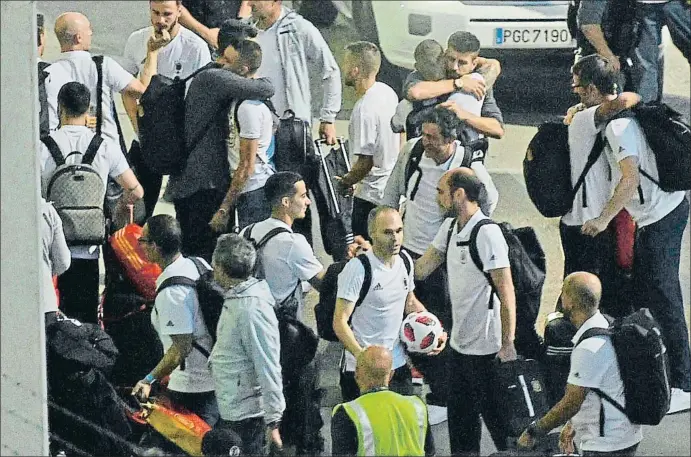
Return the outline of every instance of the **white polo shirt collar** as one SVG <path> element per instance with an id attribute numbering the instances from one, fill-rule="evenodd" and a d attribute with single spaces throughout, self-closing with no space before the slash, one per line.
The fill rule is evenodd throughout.
<path id="1" fill-rule="evenodd" d="M 595 312 L 596 313 L 583 323 L 583 324 L 578 330 L 572 339 L 574 346 L 580 339 L 586 331 L 592 328 L 609 328 L 609 322 L 599 310 Z"/>

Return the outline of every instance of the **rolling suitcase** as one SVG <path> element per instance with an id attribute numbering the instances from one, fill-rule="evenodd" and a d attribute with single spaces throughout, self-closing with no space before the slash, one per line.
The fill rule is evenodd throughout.
<path id="1" fill-rule="evenodd" d="M 518 438 L 531 422 L 540 418 L 549 411 L 548 393 L 544 381 L 540 365 L 535 359 L 520 359 L 509 362 L 497 363 L 495 372 L 501 407 L 506 413 L 507 437 Z"/>
<path id="2" fill-rule="evenodd" d="M 317 185 L 313 190 L 315 201 L 320 218 L 322 235 L 325 251 L 332 256 L 334 261 L 346 260 L 348 245 L 353 242 L 352 223 L 352 196 L 342 195 L 338 192 L 334 176 L 343 176 L 352 169 L 348 156 L 347 143 L 341 136 L 337 140 L 337 147 L 332 147 L 331 151 L 326 152 L 327 145 L 324 139 L 315 140 L 316 149 L 320 162 L 320 168 Z"/>

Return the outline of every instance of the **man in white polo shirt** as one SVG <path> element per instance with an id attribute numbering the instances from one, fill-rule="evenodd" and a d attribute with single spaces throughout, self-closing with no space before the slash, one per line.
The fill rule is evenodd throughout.
<path id="1" fill-rule="evenodd" d="M 563 452 L 570 453 L 578 452 L 584 456 L 607 455 L 634 456 L 642 437 L 641 425 L 632 424 L 625 415 L 590 389 L 598 389 L 620 404 L 625 402 L 624 387 L 611 338 L 607 336 L 592 336 L 577 344 L 572 353 L 570 371 L 564 396 L 545 416 L 532 423 L 519 439 L 518 446 L 531 448 L 537 440 L 554 428 L 566 423 L 561 433 L 560 446 Z M 609 328 L 609 322 L 598 310 L 602 291 L 600 282 L 595 275 L 585 272 L 571 273 L 564 281 L 561 297 L 564 314 L 578 329 L 573 339 L 575 345 L 587 330 L 594 328 Z"/>
<path id="2" fill-rule="evenodd" d="M 689 202 L 683 191 L 664 192 L 655 181 L 659 182 L 659 172 L 656 159 L 637 120 L 631 117 L 612 120 L 605 128 L 606 147 L 605 154 L 612 172 L 611 186 L 599 191 L 612 194 L 600 214 L 585 222 L 582 227 L 582 233 L 589 236 L 596 236 L 605 230 L 615 216 L 624 208 L 629 212 L 637 225 L 634 251 L 633 282 L 635 290 L 632 297 L 634 308 L 648 307 L 661 328 L 669 356 L 672 392 L 670 412 L 688 410 L 691 406 L 691 354 L 679 273 L 682 237 L 689 219 Z M 610 64 L 597 54 L 580 59 L 573 67 L 573 85 L 582 102 L 587 105 L 603 103 L 611 92 L 612 82 L 618 76 Z"/>
<path id="3" fill-rule="evenodd" d="M 149 41 L 153 35 L 160 36 L 167 34 L 166 41 L 157 53 L 157 74 L 173 79 L 177 78 L 184 79 L 200 68 L 211 62 L 209 49 L 205 41 L 193 32 L 180 25 L 179 20 L 182 8 L 180 0 L 151 0 L 149 4 L 150 21 L 152 25 L 135 31 L 129 36 L 124 49 L 124 68 L 133 75 L 140 75 L 144 69 Z M 153 214 L 160 192 L 163 177 L 149 169 L 142 160 L 139 142 L 135 139 L 130 150 L 130 159 L 145 190 L 145 203 L 147 219 Z M 126 110 L 133 117 L 138 105 L 134 99 L 125 97 L 123 101 Z"/>
<path id="4" fill-rule="evenodd" d="M 480 453 L 481 415 L 498 450 L 506 450 L 506 429 L 503 408 L 496 393 L 495 360 L 507 361 L 516 359 L 516 350 L 514 346 L 516 316 L 515 311 L 515 297 L 508 255 L 508 247 L 500 228 L 483 214 L 479 205 L 485 191 L 482 182 L 467 168 L 458 168 L 444 174 L 438 184 L 438 202 L 441 207 L 452 211 L 456 218 L 445 219 L 432 244 L 416 263 L 416 279 L 423 279 L 446 261 L 449 292 L 453 316 L 449 359 L 448 422 L 451 454 Z M 484 272 L 479 270 L 471 258 L 470 245 L 474 238 Z M 495 288 L 490 285 L 486 275 L 490 276 Z"/>
<path id="5" fill-rule="evenodd" d="M 397 210 L 382 205 L 372 210 L 368 217 L 369 234 L 372 240 L 372 249 L 363 254 L 364 258 L 352 258 L 339 275 L 337 299 L 333 323 L 334 331 L 344 346 L 344 354 L 341 367 L 340 384 L 343 402 L 351 401 L 361 395 L 355 379 L 356 358 L 367 346 L 382 345 L 393 352 L 393 373 L 390 389 L 403 395 L 412 395 L 412 382 L 410 369 L 407 365 L 405 351 L 399 335 L 404 317 L 412 312 L 427 311 L 414 295 L 414 274 L 412 260 L 409 254 L 401 250 L 403 238 L 403 223 Z M 370 267 L 371 281 L 362 301 L 358 304 L 366 275 L 365 263 Z M 434 354 L 441 352 L 443 345 Z"/>
<path id="6" fill-rule="evenodd" d="M 351 171 L 339 179 L 342 190 L 349 191 L 353 185 L 357 185 L 354 193 L 352 223 L 353 234 L 368 238 L 367 219 L 370 211 L 380 204 L 389 177 L 398 157 L 400 145 L 400 135 L 393 132 L 389 125 L 399 100 L 393 89 L 385 84 L 375 81 L 381 65 L 381 52 L 375 44 L 364 41 L 351 43 L 347 46 L 343 64 L 344 84 L 353 87 L 358 98 L 354 106 L 349 125 L 349 134 L 352 157 L 355 158 Z"/>

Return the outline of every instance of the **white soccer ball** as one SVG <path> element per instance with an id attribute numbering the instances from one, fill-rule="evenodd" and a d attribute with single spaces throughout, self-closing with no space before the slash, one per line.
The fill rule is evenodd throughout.
<path id="1" fill-rule="evenodd" d="M 416 312 L 408 315 L 403 322 L 400 331 L 400 339 L 406 346 L 409 352 L 426 354 L 431 352 L 438 347 L 440 337 L 444 331 L 440 321 L 435 315 L 429 312 Z"/>

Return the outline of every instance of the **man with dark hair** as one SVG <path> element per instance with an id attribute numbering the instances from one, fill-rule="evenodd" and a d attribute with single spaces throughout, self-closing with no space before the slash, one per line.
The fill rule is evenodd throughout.
<path id="1" fill-rule="evenodd" d="M 210 261 L 217 236 L 213 231 L 209 224 L 224 199 L 230 184 L 230 174 L 227 139 L 229 134 L 228 112 L 233 101 L 242 98 L 257 100 L 264 100 L 272 96 L 274 92 L 273 84 L 266 78 L 246 78 L 235 73 L 222 63 L 226 61 L 222 57 L 217 66 L 208 69 L 195 76 L 189 86 L 185 102 L 186 106 L 185 135 L 189 142 L 198 137 L 201 138 L 189 155 L 186 166 L 181 174 L 170 176 L 168 186 L 182 230 L 183 236 L 182 252 L 186 255 L 196 255 Z M 224 55 L 228 52 L 233 52 L 232 40 L 228 40 L 227 48 L 219 51 Z M 237 21 L 229 21 L 225 26 L 236 29 Z"/>
<path id="2" fill-rule="evenodd" d="M 480 114 L 475 115 L 451 102 L 444 105 L 453 110 L 460 119 L 480 133 L 493 138 L 500 138 L 504 135 L 503 118 L 494 98 L 492 87 L 500 72 L 500 63 L 496 60 L 479 57 L 480 47 L 479 40 L 469 32 L 460 31 L 454 33 L 449 37 L 443 59 L 447 78 L 439 81 L 425 81 L 418 72 L 412 72 L 408 77 L 404 85 L 404 94 L 407 99 L 414 102 L 448 95 L 458 91 L 473 95 L 479 100 L 484 97 Z M 472 74 L 478 72 L 484 78 L 478 78 Z"/>
<path id="3" fill-rule="evenodd" d="M 227 139 L 228 159 L 230 164 L 231 182 L 229 189 L 210 223 L 213 231 L 220 232 L 226 229 L 232 213 L 237 214 L 237 228 L 242 229 L 251 224 L 267 219 L 271 213 L 271 207 L 265 198 L 264 183 L 275 172 L 270 164 L 270 159 L 274 145 L 273 136 L 274 118 L 270 109 L 263 101 L 255 100 L 241 99 L 232 101 L 228 114 L 229 134 Z M 228 46 L 218 61 L 235 73 L 246 78 L 253 78 L 262 61 L 262 50 L 257 42 L 246 39 L 238 42 L 233 46 Z"/>
<path id="4" fill-rule="evenodd" d="M 145 378 L 138 382 L 131 393 L 144 402 L 149 396 L 152 384 L 169 375 L 168 394 L 172 402 L 197 414 L 211 426 L 215 424 L 219 416 L 214 390 L 214 383 L 208 365 L 208 354 L 211 350 L 213 342 L 203 318 L 195 288 L 184 285 L 172 285 L 162 289 L 157 295 L 151 315 L 153 327 L 159 335 L 165 352 L 163 357 Z M 181 254 L 182 234 L 180 225 L 176 219 L 169 215 L 157 215 L 148 219 L 144 227 L 139 242 L 150 261 L 157 263 L 163 270 L 156 282 L 158 288 L 166 279 L 177 276 L 183 276 L 196 281 L 200 275 L 194 262 Z M 202 260 L 203 264 L 210 270 L 211 266 Z M 198 347 L 206 351 L 206 356 Z"/>
<path id="5" fill-rule="evenodd" d="M 185 79 L 195 71 L 211 62 L 211 57 L 206 43 L 198 36 L 180 24 L 181 6 L 179 1 L 150 0 L 149 5 L 149 13 L 151 25 L 135 31 L 128 37 L 124 50 L 124 60 L 123 67 L 132 74 L 141 78 L 148 87 L 146 76 L 147 60 L 156 59 L 148 64 L 156 67 L 156 73 L 172 79 L 176 78 Z M 144 201 L 147 218 L 153 215 L 160 193 L 163 176 L 151 170 L 143 160 L 139 142 L 136 137 L 130 149 L 129 157 L 145 190 L 146 197 Z M 123 103 L 130 117 L 136 117 L 137 102 L 130 98 L 124 98 Z"/>
<path id="6" fill-rule="evenodd" d="M 445 173 L 438 183 L 438 205 L 455 216 L 444 221 L 430 246 L 416 263 L 416 279 L 424 279 L 445 263 L 448 274 L 448 287 L 453 318 L 448 359 L 448 421 L 451 455 L 479 454 L 480 450 L 481 429 L 480 414 L 483 419 L 498 450 L 505 450 L 507 445 L 504 413 L 496 391 L 495 366 L 496 360 L 509 361 L 517 358 L 514 344 L 516 319 L 515 296 L 508 255 L 508 246 L 498 225 L 484 222 L 487 218 L 479 208 L 484 186 L 481 180 L 468 168 L 459 168 Z M 470 237 L 478 223 L 485 224 L 478 228 L 475 241 L 484 271 L 480 271 L 470 259 L 469 246 Z M 488 308 L 488 303 L 495 290 L 494 307 Z M 488 281 L 486 274 L 491 276 L 494 287 Z"/>
<path id="7" fill-rule="evenodd" d="M 235 431 L 242 437 L 243 451 L 246 455 L 262 455 L 267 427 L 270 431 L 270 438 L 273 446 L 283 448 L 279 428 L 285 406 L 280 363 L 280 339 L 278 322 L 273 309 L 275 303 L 266 281 L 252 277 L 257 252 L 249 241 L 235 234 L 229 234 L 219 237 L 213 256 L 214 277 L 219 285 L 226 291 L 224 307 L 218 323 L 217 340 L 210 357 L 210 364 L 215 383 L 221 419 L 217 426 Z"/>
<path id="8" fill-rule="evenodd" d="M 600 213 L 583 223 L 580 231 L 585 235 L 594 237 L 605 231 L 614 217 L 624 208 L 630 213 L 637 226 L 634 249 L 633 284 L 635 291 L 635 308 L 648 307 L 662 329 L 670 360 L 672 397 L 670 412 L 688 410 L 691 405 L 691 355 L 679 275 L 680 256 L 683 233 L 688 222 L 689 202 L 683 191 L 665 192 L 656 183 L 659 177 L 656 159 L 635 117 L 626 117 L 610 121 L 604 130 L 605 140 L 604 154 L 612 171 L 612 177 L 599 192 L 610 196 Z M 616 74 L 601 56 L 593 55 L 579 61 L 573 68 L 573 89 L 585 106 L 599 105 L 611 98 L 613 78 Z"/>
<path id="9" fill-rule="evenodd" d="M 41 193 L 44 198 L 48 197 L 49 183 L 58 166 L 52 153 L 59 154 L 64 160 L 66 165 L 79 164 L 84 156 L 96 135 L 86 126 L 91 97 L 89 89 L 83 84 L 76 82 L 69 82 L 62 86 L 56 98 L 60 120 L 60 128 L 49 135 L 40 145 L 39 156 L 41 164 Z M 72 257 L 71 267 L 60 277 L 60 299 L 64 313 L 83 322 L 96 323 L 99 288 L 99 246 L 71 245 L 70 249 Z M 125 189 L 116 210 L 116 219 L 123 218 L 126 212 L 126 206 L 143 197 L 144 192 L 138 180 L 130 168 L 118 143 L 108 138 L 104 137 L 91 164 L 105 184 L 110 177 Z M 82 154 L 72 154 L 75 150 Z M 51 143 L 54 150 L 48 148 Z"/>
<path id="10" fill-rule="evenodd" d="M 350 192 L 355 185 L 353 204 L 352 224 L 353 234 L 368 238 L 367 217 L 370 211 L 381 203 L 385 187 L 398 155 L 400 143 L 399 134 L 393 132 L 389 126 L 399 100 L 393 89 L 376 79 L 381 63 L 381 54 L 376 44 L 360 41 L 347 45 L 343 64 L 344 84 L 354 88 L 357 100 L 353 108 L 349 125 L 349 137 L 352 156 L 356 158 L 350 172 L 341 177 L 337 177 L 342 192 Z"/>

